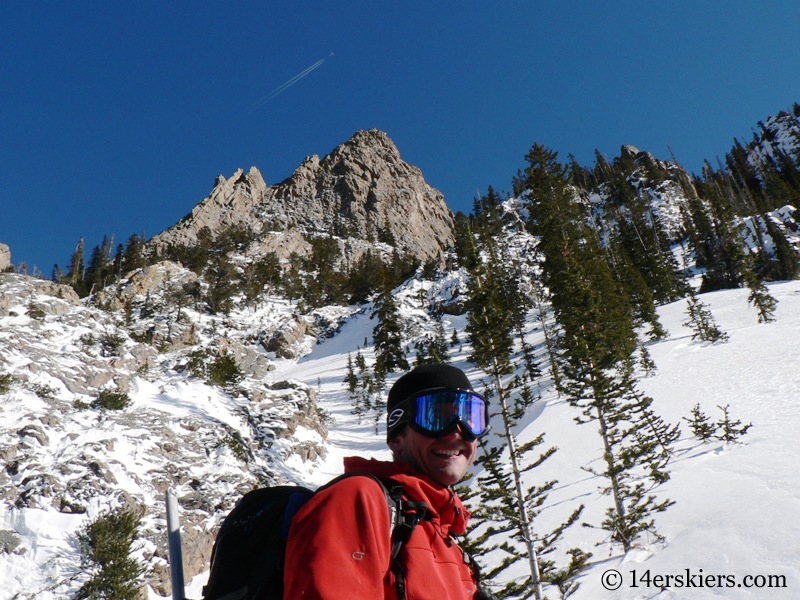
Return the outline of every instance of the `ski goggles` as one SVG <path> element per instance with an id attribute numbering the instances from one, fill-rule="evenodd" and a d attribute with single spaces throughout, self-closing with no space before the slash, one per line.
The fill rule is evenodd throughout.
<path id="1" fill-rule="evenodd" d="M 459 389 L 439 389 L 422 391 L 407 398 L 398 404 L 389 414 L 387 420 L 387 429 L 390 433 L 401 424 L 407 424 L 416 431 L 429 437 L 438 438 L 448 434 L 460 423 L 465 434 L 472 439 L 485 435 L 489 429 L 489 420 L 488 401 L 475 391 Z"/>

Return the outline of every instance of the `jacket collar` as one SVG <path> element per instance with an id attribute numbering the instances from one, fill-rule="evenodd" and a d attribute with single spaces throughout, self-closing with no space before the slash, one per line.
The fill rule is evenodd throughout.
<path id="1" fill-rule="evenodd" d="M 434 513 L 434 519 L 438 518 L 443 529 L 449 530 L 458 535 L 465 533 L 469 514 L 459 497 L 449 488 L 441 485 L 426 475 L 417 471 L 404 463 L 381 461 L 359 457 L 348 457 L 344 459 L 345 473 L 352 473 L 361 472 L 392 480 L 402 485 L 405 493 L 411 500 L 424 501 Z"/>

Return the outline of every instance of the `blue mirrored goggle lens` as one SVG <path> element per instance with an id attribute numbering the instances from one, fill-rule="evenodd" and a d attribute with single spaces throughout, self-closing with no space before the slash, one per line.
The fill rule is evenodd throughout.
<path id="1" fill-rule="evenodd" d="M 439 433 L 444 431 L 460 420 L 475 437 L 483 435 L 488 429 L 488 412 L 486 401 L 476 394 L 464 391 L 439 391 L 418 396 L 415 400 L 416 406 L 415 424 L 424 430 L 434 433 Z"/>

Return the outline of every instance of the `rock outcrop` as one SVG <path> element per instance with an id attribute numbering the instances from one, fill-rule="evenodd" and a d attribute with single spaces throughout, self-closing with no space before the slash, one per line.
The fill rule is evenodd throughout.
<path id="1" fill-rule="evenodd" d="M 343 240 L 353 239 L 385 242 L 404 253 L 425 261 L 439 257 L 453 242 L 453 216 L 440 192 L 428 185 L 419 169 L 403 161 L 398 150 L 386 133 L 377 130 L 359 131 L 347 142 L 339 146 L 322 159 L 315 155 L 306 159 L 288 179 L 276 185 L 268 186 L 258 169 L 239 170 L 230 178 L 218 177 L 210 195 L 202 201 L 178 224 L 153 238 L 149 245 L 158 248 L 171 244 L 193 245 L 204 227 L 215 235 L 231 227 L 246 227 L 264 246 L 281 248 L 276 240 L 297 229 L 309 236 L 333 234 Z"/>
<path id="2" fill-rule="evenodd" d="M 258 311 L 249 308 L 230 317 L 197 311 L 190 300 L 199 278 L 176 263 L 163 262 L 137 270 L 91 298 L 80 300 L 70 287 L 16 273 L 0 273 L 0 464 L 0 570 L 55 563 L 72 572 L 79 572 L 80 554 L 69 539 L 101 510 L 130 507 L 142 516 L 140 535 L 148 570 L 144 581 L 155 593 L 168 597 L 171 587 L 163 522 L 165 489 L 174 489 L 181 509 L 185 575 L 190 579 L 207 568 L 214 538 L 222 517 L 245 492 L 255 487 L 279 483 L 286 474 L 279 466 L 289 459 L 312 462 L 325 454 L 326 427 L 316 403 L 316 390 L 299 381 L 276 379 L 260 340 L 282 335 L 275 348 L 287 354 L 301 343 L 309 324 L 292 319 L 292 307 L 282 301 Z M 79 581 L 53 581 L 42 570 L 34 587 L 8 591 L 27 597 L 72 597 Z M 233 359 L 238 376 L 218 383 L 196 366 L 222 364 L 221 357 Z M 47 544 L 31 543 L 31 523 L 59 522 L 59 530 L 46 532 Z M 41 592 L 61 586 L 53 596 Z"/>
<path id="3" fill-rule="evenodd" d="M 9 246 L 0 242 L 0 273 L 6 270 L 12 265 L 11 260 L 11 252 Z"/>

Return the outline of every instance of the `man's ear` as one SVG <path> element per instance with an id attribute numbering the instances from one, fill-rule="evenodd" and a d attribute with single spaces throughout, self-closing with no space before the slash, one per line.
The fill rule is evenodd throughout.
<path id="1" fill-rule="evenodd" d="M 403 427 L 396 433 L 392 437 L 387 440 L 387 444 L 392 452 L 396 452 L 402 449 L 403 443 L 401 438 L 405 438 L 406 428 L 407 427 Z"/>

